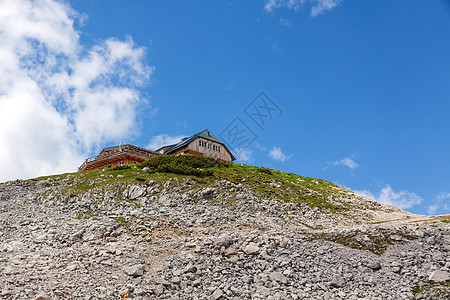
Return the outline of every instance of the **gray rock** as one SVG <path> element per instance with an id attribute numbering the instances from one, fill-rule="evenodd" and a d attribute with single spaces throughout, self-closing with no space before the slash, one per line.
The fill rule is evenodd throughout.
<path id="1" fill-rule="evenodd" d="M 181 282 L 181 278 L 179 277 L 173 277 L 171 281 L 171 283 L 176 284 L 180 284 Z"/>
<path id="2" fill-rule="evenodd" d="M 192 285 L 195 287 L 197 287 L 201 285 L 203 283 L 199 280 L 196 280 L 192 282 Z"/>
<path id="3" fill-rule="evenodd" d="M 391 238 L 392 240 L 397 241 L 402 241 L 403 239 L 401 236 L 397 235 L 392 235 Z"/>
<path id="4" fill-rule="evenodd" d="M 48 300 L 49 298 L 46 294 L 42 293 L 39 293 L 36 297 L 35 299 L 38 300 Z"/>
<path id="5" fill-rule="evenodd" d="M 402 263 L 398 261 L 393 261 L 391 264 L 391 268 L 394 273 L 400 273 L 400 272 L 402 268 Z"/>
<path id="6" fill-rule="evenodd" d="M 19 270 L 17 268 L 10 266 L 8 266 L 4 268 L 3 273 L 6 275 L 14 275 L 19 273 Z"/>
<path id="7" fill-rule="evenodd" d="M 221 235 L 217 241 L 216 241 L 215 245 L 219 247 L 228 247 L 232 242 L 232 238 L 228 235 Z"/>
<path id="8" fill-rule="evenodd" d="M 211 199 L 213 198 L 215 193 L 215 189 L 211 188 L 208 188 L 204 189 L 201 193 L 201 197 L 205 199 Z"/>
<path id="9" fill-rule="evenodd" d="M 129 192 L 128 191 L 129 197 L 129 199 L 133 200 L 145 194 L 146 190 L 146 188 L 138 186 L 131 186 Z"/>
<path id="10" fill-rule="evenodd" d="M 379 261 L 375 260 L 371 260 L 367 261 L 365 265 L 369 268 L 373 270 L 377 270 L 381 269 L 381 265 Z"/>
<path id="11" fill-rule="evenodd" d="M 162 286 L 170 287 L 171 285 L 171 283 L 164 279 L 159 277 L 158 276 L 155 280 L 155 283 L 159 285 L 164 285 Z"/>
<path id="12" fill-rule="evenodd" d="M 228 256 L 235 255 L 236 253 L 236 248 L 233 246 L 228 247 L 225 251 L 224 254 L 226 256 Z"/>
<path id="13" fill-rule="evenodd" d="M 270 275 L 270 279 L 273 281 L 275 281 L 282 284 L 286 284 L 287 283 L 287 279 L 282 273 L 278 272 L 272 272 Z"/>
<path id="14" fill-rule="evenodd" d="M 255 254 L 259 252 L 260 248 L 258 247 L 259 246 L 253 243 L 250 243 L 250 244 L 246 246 L 245 251 L 246 253 L 252 255 L 250 254 Z"/>
<path id="15" fill-rule="evenodd" d="M 134 277 L 139 277 L 144 275 L 145 268 L 144 265 L 140 264 L 139 264 L 128 267 L 124 267 L 123 270 L 127 275 Z"/>
<path id="16" fill-rule="evenodd" d="M 160 196 L 158 202 L 163 205 L 165 206 L 169 206 L 170 207 L 174 206 L 174 202 L 172 201 L 172 197 L 168 195 L 165 194 Z"/>
<path id="17" fill-rule="evenodd" d="M 441 282 L 449 281 L 450 279 L 449 275 L 445 272 L 439 270 L 435 270 L 437 271 L 433 271 L 429 276 L 429 279 L 430 281 Z"/>
<path id="18" fill-rule="evenodd" d="M 219 299 L 224 295 L 222 290 L 220 289 L 216 289 L 212 295 L 212 299 L 217 300 Z"/>
<path id="19" fill-rule="evenodd" d="M 193 264 L 188 264 L 184 269 L 184 273 L 193 273 L 197 272 L 197 267 L 192 265 Z"/>
<path id="20" fill-rule="evenodd" d="M 164 292 L 164 286 L 160 284 L 161 285 L 157 285 L 153 287 L 153 293 L 157 296 L 161 296 Z"/>
<path id="21" fill-rule="evenodd" d="M 330 282 L 330 284 L 332 287 L 336 287 L 339 288 L 344 286 L 345 284 L 345 279 L 341 275 L 335 274 L 332 278 Z"/>

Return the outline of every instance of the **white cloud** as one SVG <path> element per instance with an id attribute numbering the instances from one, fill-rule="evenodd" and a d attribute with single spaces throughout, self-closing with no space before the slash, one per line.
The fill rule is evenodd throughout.
<path id="1" fill-rule="evenodd" d="M 266 4 L 264 8 L 266 11 L 271 12 L 272 12 L 274 8 L 279 8 L 281 5 L 282 1 L 278 0 L 267 0 Z"/>
<path id="2" fill-rule="evenodd" d="M 273 43 L 272 45 L 272 49 L 280 53 L 282 52 L 281 48 L 279 47 L 277 43 Z"/>
<path id="3" fill-rule="evenodd" d="M 450 193 L 448 192 L 442 192 L 438 195 L 437 195 L 435 200 L 433 204 L 429 205 L 427 209 L 428 214 L 433 215 L 435 215 L 438 210 L 441 214 L 450 212 L 450 204 L 449 206 Z"/>
<path id="4" fill-rule="evenodd" d="M 152 150 L 156 150 L 161 147 L 164 146 L 175 144 L 181 141 L 186 136 L 182 135 L 176 136 L 170 136 L 167 134 L 159 134 L 161 135 L 154 136 L 151 138 L 149 144 L 145 147 Z"/>
<path id="5" fill-rule="evenodd" d="M 450 193 L 448 192 L 441 192 L 436 198 L 437 200 L 441 200 L 448 199 L 450 198 Z"/>
<path id="6" fill-rule="evenodd" d="M 316 4 L 311 8 L 311 14 L 313 17 L 317 17 L 316 16 L 332 9 L 338 5 L 342 0 L 318 0 L 316 1 L 312 1 Z"/>
<path id="7" fill-rule="evenodd" d="M 311 8 L 310 12 L 311 16 L 316 17 L 316 16 L 332 9 L 338 5 L 343 0 L 267 0 L 264 9 L 268 12 L 272 12 L 276 9 L 283 8 L 287 8 L 295 11 L 299 11 L 304 5 L 305 7 L 307 3 L 310 3 Z"/>
<path id="8" fill-rule="evenodd" d="M 278 147 L 274 146 L 270 151 L 268 155 L 270 157 L 275 160 L 279 161 L 284 162 L 290 159 L 293 155 L 287 155 L 283 153 L 280 147 Z"/>
<path id="9" fill-rule="evenodd" d="M 271 12 L 275 9 L 283 7 L 288 7 L 286 8 L 292 9 L 296 11 L 300 9 L 303 5 L 305 1 L 306 0 L 268 0 L 264 8 L 266 11 Z"/>
<path id="10" fill-rule="evenodd" d="M 253 161 L 253 151 L 248 148 L 237 148 L 239 149 L 234 149 L 234 155 L 235 155 L 237 160 L 245 162 L 249 162 Z"/>
<path id="11" fill-rule="evenodd" d="M 343 165 L 349 167 L 351 169 L 355 169 L 359 167 L 359 166 L 355 161 L 348 157 L 345 157 L 342 159 L 334 162 L 333 165 Z"/>
<path id="12" fill-rule="evenodd" d="M 279 22 L 280 26 L 288 27 L 291 28 L 292 26 L 292 21 L 288 19 L 280 18 Z"/>
<path id="13" fill-rule="evenodd" d="M 53 0 L 32 1 L 28 0 L 0 0 L 0 163 L 2 167 L 0 174 L 0 181 L 75 170 L 86 155 L 106 142 L 117 141 L 126 136 L 136 134 L 137 107 L 147 103 L 140 93 L 140 88 L 148 82 L 153 69 L 144 63 L 145 49 L 136 45 L 130 37 L 123 41 L 113 38 L 100 41 L 90 49 L 82 45 L 79 38 L 80 33 L 74 28 L 78 21 L 83 22 L 86 18 L 80 15 L 64 2 Z"/>
<path id="14" fill-rule="evenodd" d="M 378 195 L 376 195 L 369 191 L 365 190 L 360 191 L 356 190 L 353 191 L 363 196 L 376 200 L 380 202 L 389 204 L 397 207 L 403 209 L 407 209 L 419 204 L 424 200 L 421 197 L 414 193 L 408 192 L 410 191 L 403 190 L 397 193 L 387 184 L 380 192 Z"/>
<path id="15" fill-rule="evenodd" d="M 436 212 L 438 208 L 438 205 L 437 204 L 434 204 L 429 206 L 428 205 L 427 212 L 429 215 L 434 215 Z"/>

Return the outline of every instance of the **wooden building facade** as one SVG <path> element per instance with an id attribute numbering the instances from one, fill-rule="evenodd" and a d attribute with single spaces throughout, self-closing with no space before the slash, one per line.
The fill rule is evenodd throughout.
<path id="1" fill-rule="evenodd" d="M 78 171 L 112 168 L 118 166 L 140 163 L 149 159 L 159 154 L 153 151 L 132 145 L 126 144 L 127 145 L 116 146 L 103 149 L 100 154 L 94 157 L 88 158 L 84 161 L 82 165 L 78 169 Z"/>
<path id="2" fill-rule="evenodd" d="M 185 138 L 180 142 L 174 145 L 170 145 L 159 148 L 156 152 L 167 155 L 184 155 L 205 156 L 210 157 L 221 160 L 231 162 L 235 160 L 235 158 L 228 148 L 220 140 L 207 129 L 206 129 L 190 137 Z"/>
<path id="3" fill-rule="evenodd" d="M 190 137 L 185 138 L 177 144 L 164 146 L 155 151 L 148 150 L 140 147 L 134 146 L 129 144 L 105 148 L 97 156 L 86 159 L 77 170 L 81 171 L 112 168 L 118 166 L 140 163 L 158 155 L 186 155 L 205 156 L 230 162 L 235 160 L 234 156 L 229 150 L 224 143 L 223 143 L 207 129 L 206 129 Z"/>

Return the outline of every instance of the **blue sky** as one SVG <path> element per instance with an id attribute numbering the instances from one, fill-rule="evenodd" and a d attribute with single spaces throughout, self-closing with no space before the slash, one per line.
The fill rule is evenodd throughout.
<path id="1" fill-rule="evenodd" d="M 0 53 L 9 53 L 9 59 L 0 60 L 0 74 L 14 79 L 0 84 L 0 138 L 4 169 L 0 179 L 5 180 L 71 171 L 87 156 L 95 155 L 101 148 L 123 142 L 146 147 L 172 141 L 208 128 L 218 136 L 237 119 L 256 137 L 248 147 L 238 147 L 239 162 L 325 179 L 372 197 L 420 214 L 450 214 L 450 142 L 448 136 L 450 125 L 450 9 L 449 1 L 301 0 L 207 1 L 97 1 L 93 0 L 53 1 L 1 0 L 0 7 Z M 261 91 L 271 99 L 265 102 L 279 107 L 261 128 L 244 110 L 261 102 Z M 22 159 L 19 167 L 11 162 L 16 155 Z"/>

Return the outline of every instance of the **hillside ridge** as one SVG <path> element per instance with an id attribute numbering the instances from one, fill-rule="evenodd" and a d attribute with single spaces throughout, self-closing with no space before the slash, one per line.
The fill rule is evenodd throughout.
<path id="1" fill-rule="evenodd" d="M 170 163 L 161 165 L 141 164 L 128 167 L 48 176 L 24 181 L 18 180 L 0 184 L 0 285 L 1 297 L 8 299 L 115 299 L 119 298 L 152 299 L 447 299 L 450 294 L 449 276 L 450 272 L 450 233 L 448 219 L 444 216 L 439 219 L 412 214 L 361 196 L 323 180 L 251 166 L 192 161 L 179 168 Z"/>

